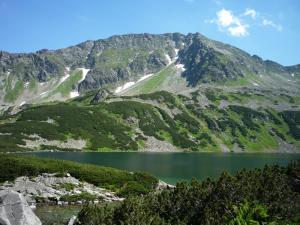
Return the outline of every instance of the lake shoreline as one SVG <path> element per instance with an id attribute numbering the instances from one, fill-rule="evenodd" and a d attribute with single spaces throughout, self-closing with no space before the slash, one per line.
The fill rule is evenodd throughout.
<path id="1" fill-rule="evenodd" d="M 5 154 L 23 154 L 38 153 L 70 153 L 133 153 L 160 154 L 174 154 L 186 153 L 184 154 L 197 153 L 218 154 L 300 154 L 300 151 L 294 152 L 286 151 L 288 152 L 282 151 L 276 151 L 278 152 L 270 151 L 256 151 L 258 152 L 252 151 L 241 151 L 233 152 L 209 151 L 211 152 L 205 151 L 194 151 L 196 152 L 190 151 L 133 151 L 123 150 L 125 151 L 120 150 L 112 151 L 94 151 L 90 150 L 78 151 L 71 151 L 51 150 L 37 150 L 35 151 L 26 151 L 6 152 L 2 152 Z"/>

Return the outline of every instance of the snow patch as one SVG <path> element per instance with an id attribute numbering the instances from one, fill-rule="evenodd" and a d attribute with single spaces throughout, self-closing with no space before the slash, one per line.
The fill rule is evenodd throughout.
<path id="1" fill-rule="evenodd" d="M 60 80 L 58 85 L 59 85 L 64 82 L 64 81 L 70 77 L 70 72 L 69 74 L 70 70 L 70 67 L 67 67 L 65 68 L 67 72 L 65 72 L 65 76 L 63 76 Z"/>
<path id="2" fill-rule="evenodd" d="M 138 79 L 136 82 L 130 81 L 132 82 L 128 82 L 123 85 L 116 88 L 115 93 L 119 93 L 127 89 L 135 84 L 136 84 L 154 75 L 152 72 L 151 74 L 147 74 Z"/>
<path id="3" fill-rule="evenodd" d="M 184 64 L 176 64 L 175 67 L 183 72 L 183 71 L 187 70 L 184 68 Z"/>
<path id="4" fill-rule="evenodd" d="M 82 77 L 79 81 L 78 83 L 80 83 L 85 80 L 85 79 L 87 75 L 90 70 L 90 69 L 83 68 L 79 68 L 81 71 L 82 69 Z"/>
<path id="5" fill-rule="evenodd" d="M 255 86 L 259 86 L 259 84 L 255 83 L 256 82 L 251 83 Z"/>
<path id="6" fill-rule="evenodd" d="M 174 51 L 175 49 L 175 58 L 174 56 L 173 62 L 174 62 L 178 59 L 178 55 L 179 49 L 175 48 Z"/>
<path id="7" fill-rule="evenodd" d="M 26 101 L 22 101 L 19 105 L 20 106 L 24 106 L 22 105 L 26 104 Z"/>
<path id="8" fill-rule="evenodd" d="M 165 56 L 168 62 L 167 61 L 167 65 L 169 65 L 173 62 L 172 61 L 169 55 L 167 54 L 165 54 Z"/>
<path id="9" fill-rule="evenodd" d="M 294 77 L 294 73 L 292 73 L 291 76 Z"/>
<path id="10" fill-rule="evenodd" d="M 152 72 L 151 74 L 147 74 L 141 77 L 137 82 L 137 83 L 146 79 L 152 76 L 153 75 L 154 75 Z"/>
<path id="11" fill-rule="evenodd" d="M 27 83 L 24 83 L 24 88 L 27 88 L 29 86 L 29 82 L 25 82 Z"/>
<path id="12" fill-rule="evenodd" d="M 122 86 L 117 87 L 117 90 L 116 88 L 115 93 L 118 93 L 125 90 L 126 89 L 134 85 L 136 83 L 134 82 L 128 82 L 126 83 Z"/>
<path id="13" fill-rule="evenodd" d="M 87 75 L 90 70 L 91 69 L 81 68 L 77 68 L 82 71 L 82 77 L 78 82 L 79 85 L 82 81 L 84 81 Z M 69 96 L 71 97 L 69 98 L 74 98 L 80 96 L 79 92 L 77 91 L 79 90 L 74 90 L 72 91 L 71 91 Z"/>
<path id="14" fill-rule="evenodd" d="M 74 98 L 79 96 L 80 95 L 78 91 L 71 91 L 70 94 L 70 98 Z"/>
<path id="15" fill-rule="evenodd" d="M 59 84 L 63 83 L 66 79 L 70 77 L 70 74 L 67 74 L 61 78 L 59 82 Z"/>
<path id="16" fill-rule="evenodd" d="M 43 92 L 39 95 L 42 96 L 46 96 L 44 95 L 48 94 L 49 91 L 44 91 L 46 92 Z"/>

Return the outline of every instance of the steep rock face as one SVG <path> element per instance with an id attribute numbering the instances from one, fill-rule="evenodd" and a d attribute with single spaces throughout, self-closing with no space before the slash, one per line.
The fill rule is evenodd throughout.
<path id="1" fill-rule="evenodd" d="M 40 225 L 42 224 L 38 217 L 34 214 L 32 210 L 28 205 L 28 204 L 21 194 L 18 193 L 13 191 L 1 191 L 0 194 L 0 224 L 3 225 Z"/>
<path id="2" fill-rule="evenodd" d="M 173 35 L 161 35 L 139 34 L 137 35 L 130 35 L 114 36 L 108 39 L 95 41 L 92 49 L 87 59 L 86 66 L 92 69 L 91 70 L 85 80 L 80 84 L 79 89 L 81 91 L 96 89 L 104 86 L 108 84 L 114 84 L 129 81 L 144 74 L 154 73 L 165 67 L 168 63 L 168 57 L 173 58 L 175 55 L 175 49 L 178 44 L 172 39 Z"/>
<path id="3" fill-rule="evenodd" d="M 185 66 L 186 70 L 183 75 L 186 77 L 189 84 L 194 86 L 200 82 L 208 82 L 221 80 L 228 79 L 234 79 L 239 76 L 244 76 L 243 71 L 239 67 L 235 66 L 234 61 L 229 58 L 227 54 L 218 51 L 212 47 L 205 43 L 205 39 L 202 35 L 198 34 L 199 35 L 189 35 L 186 41 L 187 47 L 183 49 L 180 53 L 180 60 Z"/>
<path id="4" fill-rule="evenodd" d="M 6 75 L 12 75 L 17 78 L 23 81 L 29 81 L 34 78 L 40 82 L 44 82 L 52 77 L 56 77 L 62 75 L 64 71 L 64 67 L 63 62 L 55 53 L 47 50 L 43 50 L 35 53 L 25 54 L 12 54 L 5 52 L 0 52 L 0 77 Z"/>

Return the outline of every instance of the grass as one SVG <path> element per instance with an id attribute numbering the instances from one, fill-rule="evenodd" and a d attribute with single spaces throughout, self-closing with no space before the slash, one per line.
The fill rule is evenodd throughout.
<path id="1" fill-rule="evenodd" d="M 65 189 L 67 191 L 71 191 L 75 189 L 73 188 L 77 187 L 72 183 L 63 183 L 59 185 L 59 189 Z"/>
<path id="2" fill-rule="evenodd" d="M 126 67 L 129 63 L 130 58 L 132 58 L 136 55 L 136 51 L 133 49 L 111 49 L 113 48 L 105 50 L 98 56 L 95 56 L 96 63 L 95 61 L 95 63 L 97 67 L 107 69 L 115 68 L 120 67 Z"/>
<path id="3" fill-rule="evenodd" d="M 4 100 L 7 102 L 15 102 L 19 96 L 20 96 L 23 91 L 24 87 L 24 85 L 23 81 L 19 80 L 16 82 L 14 86 L 13 85 L 13 81 L 11 76 L 9 76 L 6 81 L 5 84 L 5 89 L 6 95 L 5 93 Z"/>
<path id="4" fill-rule="evenodd" d="M 37 91 L 37 81 L 34 79 L 32 79 L 29 84 L 29 90 L 32 92 L 36 93 Z"/>
<path id="5" fill-rule="evenodd" d="M 95 195 L 93 195 L 87 192 L 84 192 L 79 194 L 65 195 L 61 196 L 60 201 L 69 202 L 85 201 L 90 202 L 88 201 L 93 201 L 99 198 Z"/>
<path id="6" fill-rule="evenodd" d="M 145 94 L 157 91 L 165 79 L 173 73 L 175 72 L 173 65 L 171 65 L 167 67 L 159 72 L 155 74 L 151 77 L 142 82 L 128 91 L 129 94 L 133 94 L 133 93 L 137 94 L 137 93 L 141 94 Z"/>
<path id="7" fill-rule="evenodd" d="M 65 97 L 69 97 L 70 93 L 73 89 L 75 85 L 77 85 L 80 80 L 81 80 L 83 75 L 82 70 L 74 70 L 70 75 L 70 77 L 69 77 L 54 90 L 54 93 L 60 93 Z"/>

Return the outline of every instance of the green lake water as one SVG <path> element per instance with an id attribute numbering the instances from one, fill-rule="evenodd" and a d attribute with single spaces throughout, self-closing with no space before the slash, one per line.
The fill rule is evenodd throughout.
<path id="1" fill-rule="evenodd" d="M 209 177 L 214 178 L 218 177 L 224 170 L 232 174 L 243 168 L 249 169 L 258 168 L 262 168 L 267 164 L 287 165 L 292 160 L 300 160 L 300 154 L 273 154 L 261 153 L 257 154 L 253 153 L 172 153 L 149 153 L 121 152 L 66 152 L 40 152 L 38 153 L 29 153 L 36 156 L 52 158 L 76 161 L 77 162 L 94 164 L 103 166 L 107 166 L 132 171 L 144 171 L 154 175 L 160 179 L 171 184 L 175 184 L 177 181 L 196 179 L 203 180 Z"/>

